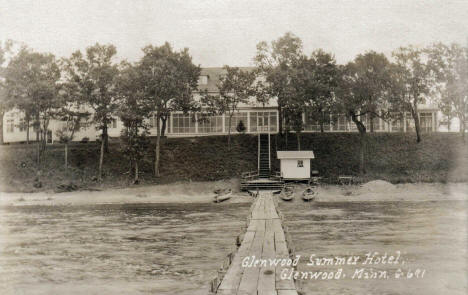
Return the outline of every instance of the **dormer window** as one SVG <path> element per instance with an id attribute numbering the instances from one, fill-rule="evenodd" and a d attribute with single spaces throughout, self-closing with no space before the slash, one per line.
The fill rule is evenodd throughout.
<path id="1" fill-rule="evenodd" d="M 200 76 L 198 81 L 198 85 L 207 85 L 208 83 L 208 76 L 204 75 L 202 76 Z"/>

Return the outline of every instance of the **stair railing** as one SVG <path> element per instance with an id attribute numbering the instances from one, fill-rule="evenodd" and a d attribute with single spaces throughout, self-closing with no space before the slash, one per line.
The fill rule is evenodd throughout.
<path id="1" fill-rule="evenodd" d="M 260 144 L 261 146 L 260 137 L 260 133 L 258 133 L 258 172 L 260 175 Z"/>
<path id="2" fill-rule="evenodd" d="M 269 160 L 268 158 L 269 162 L 269 170 L 271 174 L 271 148 L 270 133 L 270 129 L 268 132 L 268 152 Z"/>

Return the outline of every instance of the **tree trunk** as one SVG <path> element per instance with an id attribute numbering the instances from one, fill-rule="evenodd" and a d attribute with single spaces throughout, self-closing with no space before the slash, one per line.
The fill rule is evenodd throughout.
<path id="1" fill-rule="evenodd" d="M 103 161 L 104 157 L 105 145 L 104 135 L 102 133 L 101 138 L 102 136 L 101 140 L 100 157 L 99 162 L 98 179 L 100 181 L 102 181 L 102 175 Z"/>
<path id="2" fill-rule="evenodd" d="M 417 143 L 421 142 L 420 126 L 420 122 L 417 109 L 417 105 L 413 105 L 413 106 L 411 109 L 411 113 L 415 124 L 415 128 L 417 139 Z"/>
<path id="3" fill-rule="evenodd" d="M 104 143 L 104 151 L 105 153 L 109 153 L 108 135 L 108 127 L 106 122 L 103 127 L 102 134 L 102 140 Z"/>
<path id="4" fill-rule="evenodd" d="M 360 174 L 364 174 L 366 173 L 365 166 L 365 150 L 366 146 L 365 137 L 365 132 L 360 132 L 360 164 L 359 166 Z"/>
<path id="5" fill-rule="evenodd" d="M 0 115 L 0 144 L 4 144 L 3 127 L 3 123 L 5 112 L 1 112 Z"/>
<path id="6" fill-rule="evenodd" d="M 168 116 L 164 116 L 162 117 L 161 118 L 162 123 L 161 132 L 161 136 L 163 137 L 165 136 L 166 124 L 168 118 L 166 117 Z"/>
<path id="7" fill-rule="evenodd" d="M 36 120 L 34 124 L 36 127 L 36 140 L 38 143 L 40 136 L 40 122 L 38 116 L 36 116 Z"/>
<path id="8" fill-rule="evenodd" d="M 138 160 L 135 160 L 135 169 L 134 184 L 138 184 L 139 180 L 139 173 Z"/>
<path id="9" fill-rule="evenodd" d="M 65 168 L 67 171 L 68 167 L 68 143 L 65 143 L 64 148 L 64 152 L 65 164 Z"/>
<path id="10" fill-rule="evenodd" d="M 155 154 L 154 171 L 154 176 L 156 177 L 160 177 L 159 165 L 160 161 L 160 140 L 161 136 L 160 123 L 160 116 L 159 111 L 156 116 L 156 125 L 157 133 L 155 150 Z"/>
<path id="11" fill-rule="evenodd" d="M 297 142 L 297 146 L 299 152 L 301 149 L 301 143 L 300 132 L 296 132 Z"/>
<path id="12" fill-rule="evenodd" d="M 373 113 L 371 113 L 370 116 L 370 123 L 369 121 L 370 125 L 369 123 L 370 127 L 370 133 L 373 133 L 374 131 L 374 117 L 375 117 Z"/>
<path id="13" fill-rule="evenodd" d="M 459 116 L 460 126 L 460 130 L 459 130 L 461 134 L 463 141 L 464 143 L 465 141 L 465 136 L 466 126 L 465 119 L 465 115 L 461 115 L 463 116 Z"/>
<path id="14" fill-rule="evenodd" d="M 366 141 L 365 143 L 366 128 L 364 124 L 362 124 L 362 122 L 358 120 L 357 116 L 354 114 L 352 114 L 351 117 L 352 120 L 355 124 L 359 132 L 360 136 L 360 141 L 359 162 L 359 173 L 362 175 L 366 173 L 365 166 L 365 155 Z"/>
<path id="15" fill-rule="evenodd" d="M 40 142 L 38 139 L 36 142 L 36 159 L 38 166 L 40 163 Z"/>
<path id="16" fill-rule="evenodd" d="M 26 143 L 29 144 L 30 140 L 30 122 L 29 117 L 26 121 Z"/>
<path id="17" fill-rule="evenodd" d="M 288 136 L 289 132 L 287 130 L 284 135 L 285 137 L 285 149 L 288 150 Z"/>
<path id="18" fill-rule="evenodd" d="M 283 118 L 282 114 L 283 114 L 281 105 L 282 104 L 278 103 L 278 122 L 279 134 L 282 135 L 283 135 Z"/>
<path id="19" fill-rule="evenodd" d="M 325 113 L 322 111 L 321 113 L 322 117 L 320 121 L 320 132 L 323 133 L 324 133 L 324 127 L 325 117 Z"/>
<path id="20" fill-rule="evenodd" d="M 228 129 L 228 149 L 230 152 L 231 148 L 231 127 L 232 115 L 229 115 L 228 124 L 229 128 Z"/>

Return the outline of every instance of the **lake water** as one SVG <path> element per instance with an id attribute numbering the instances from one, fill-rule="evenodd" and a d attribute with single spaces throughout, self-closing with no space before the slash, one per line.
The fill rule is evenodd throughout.
<path id="1" fill-rule="evenodd" d="M 225 256 L 233 250 L 235 239 L 246 220 L 249 204 L 177 204 L 140 204 L 134 205 L 60 206 L 0 207 L 0 294 L 206 294 L 209 282 L 215 275 Z M 311 294 L 467 294 L 467 201 L 421 202 L 303 203 L 298 200 L 292 203 L 280 202 L 280 208 L 286 217 L 297 254 L 302 256 L 299 270 L 321 270 L 306 265 L 309 255 L 314 254 L 320 257 L 340 255 L 363 255 L 369 251 L 394 253 L 400 250 L 406 263 L 400 267 L 426 269 L 424 278 L 407 280 L 353 280 L 349 278 L 337 280 L 301 280 L 305 292 Z M 395 272 L 396 266 L 375 266 L 376 268 Z M 345 271 L 352 271 L 353 267 L 345 267 Z"/>
<path id="2" fill-rule="evenodd" d="M 249 204 L 223 204 L 217 205 L 205 204 L 162 205 L 141 204 L 137 205 L 112 205 L 56 207 L 52 206 L 5 208 L 0 209 L 0 294 L 184 294 L 206 294 L 210 280 L 214 278 L 225 256 L 235 248 L 235 238 L 239 234 L 241 226 L 245 225 Z"/>
<path id="3" fill-rule="evenodd" d="M 327 280 L 304 279 L 300 281 L 306 294 L 409 294 L 413 295 L 442 294 L 467 294 L 468 254 L 467 221 L 468 201 L 404 202 L 346 202 L 314 203 L 306 204 L 299 200 L 292 203 L 280 202 L 280 210 L 284 213 L 296 252 L 301 258 L 298 270 L 311 272 L 322 271 L 335 271 L 341 267 L 348 276 L 344 278 Z M 393 264 L 330 266 L 308 265 L 311 254 L 321 258 L 359 256 L 363 263 L 368 252 L 397 256 L 397 251 L 401 252 L 400 264 Z M 352 278 L 356 269 L 362 268 L 385 271 L 389 274 L 389 279 L 364 279 L 364 274 L 360 279 Z M 407 271 L 425 270 L 423 278 L 406 278 Z M 395 279 L 394 274 L 400 269 L 405 272 L 405 276 Z"/>

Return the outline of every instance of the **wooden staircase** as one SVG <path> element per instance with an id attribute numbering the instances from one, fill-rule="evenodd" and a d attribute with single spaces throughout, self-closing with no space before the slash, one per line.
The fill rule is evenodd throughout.
<path id="1" fill-rule="evenodd" d="M 242 175 L 241 189 L 244 190 L 254 191 L 259 190 L 280 190 L 283 188 L 284 184 L 283 180 L 277 175 L 271 176 L 271 139 L 269 133 L 258 134 L 258 168 L 257 172 L 247 172 Z"/>
<path id="2" fill-rule="evenodd" d="M 259 134 L 258 137 L 258 166 L 259 178 L 268 178 L 270 177 L 271 165 L 271 154 L 270 156 L 271 147 L 270 134 Z"/>

